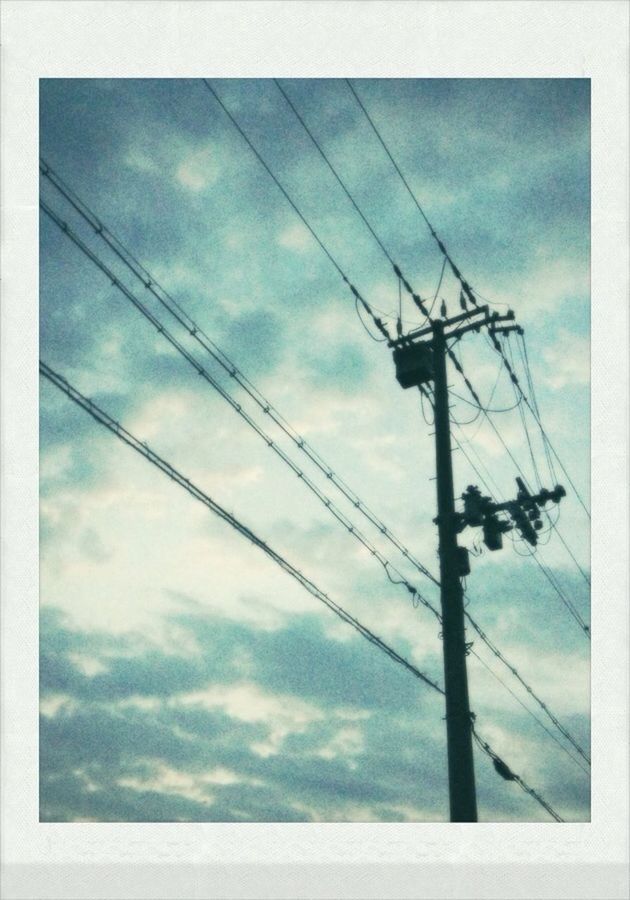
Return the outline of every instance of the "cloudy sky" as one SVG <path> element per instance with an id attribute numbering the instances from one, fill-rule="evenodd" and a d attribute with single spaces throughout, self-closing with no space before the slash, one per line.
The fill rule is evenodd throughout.
<path id="1" fill-rule="evenodd" d="M 449 817 L 443 699 L 361 638 L 256 549 L 43 380 L 41 388 L 41 820 L 51 821 L 442 821 Z M 390 352 L 360 325 L 348 287 L 200 80 L 42 80 L 40 153 L 307 441 L 431 572 L 437 573 L 433 430 L 416 391 L 402 391 L 395 380 Z M 589 83 L 581 80 L 359 80 L 355 86 L 434 226 L 479 296 L 512 307 L 523 328 L 542 421 L 584 502 L 589 505 Z M 330 512 L 46 215 L 41 215 L 41 358 L 163 456 L 428 676 L 442 684 L 440 626 L 333 517 Z M 470 528 L 460 538 L 475 554 L 467 583 L 468 611 L 581 747 L 589 750 L 589 643 L 555 588 L 589 621 L 589 533 L 587 516 L 561 471 L 549 472 L 539 429 L 528 412 L 515 409 L 490 415 L 528 482 L 537 483 L 527 437 L 544 487 L 553 487 L 552 474 L 568 488 L 555 531 L 545 531 L 537 557 L 548 579 L 523 542 L 506 537 L 503 552 L 490 554 Z M 391 267 L 272 81 L 215 81 L 214 86 L 351 281 L 395 331 L 400 288 Z M 283 81 L 286 90 L 388 250 L 419 294 L 432 301 L 443 261 L 411 199 L 344 81 Z M 478 638 L 468 668 L 479 734 L 569 822 L 590 819 L 589 769 L 518 682 Z M 438 593 L 356 510 L 156 301 L 44 177 L 42 198 L 168 328 L 390 561 L 436 606 Z M 453 433 L 465 449 L 454 453 L 456 493 L 480 481 L 467 456 L 502 500 L 515 496 L 517 468 L 484 416 L 458 397 L 471 398 L 453 369 Z M 476 753 L 479 818 L 484 821 L 548 821 L 548 813 Z M 465 371 L 491 410 L 513 407 L 515 394 L 495 352 L 482 335 L 470 334 L 458 345 Z M 459 312 L 457 284 L 447 273 L 438 293 L 452 314 Z M 402 317 L 406 330 L 422 323 L 418 311 L 403 296 Z M 516 340 L 508 341 L 524 389 L 528 386 Z"/>

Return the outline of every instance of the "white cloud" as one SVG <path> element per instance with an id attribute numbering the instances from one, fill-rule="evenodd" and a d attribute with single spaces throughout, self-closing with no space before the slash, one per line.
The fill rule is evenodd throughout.
<path id="1" fill-rule="evenodd" d="M 296 223 L 282 231 L 278 236 L 277 242 L 280 246 L 297 252 L 302 253 L 310 249 L 313 239 L 305 226 L 300 223 Z"/>
<path id="2" fill-rule="evenodd" d="M 182 185 L 195 193 L 199 193 L 216 182 L 222 170 L 218 160 L 218 154 L 214 145 L 208 145 L 188 154 L 179 164 L 175 171 L 175 179 Z"/>
<path id="3" fill-rule="evenodd" d="M 128 152 L 124 161 L 127 166 L 135 171 L 147 174 L 151 174 L 159 171 L 159 167 L 153 158 L 145 151 L 136 147 L 132 147 Z"/>
<path id="4" fill-rule="evenodd" d="M 543 354 L 547 367 L 545 377 L 546 383 L 557 391 L 568 385 L 576 386 L 590 384 L 590 342 L 588 338 L 569 333 L 565 328 L 559 334 L 556 343 L 551 347 L 545 348 Z"/>
<path id="5" fill-rule="evenodd" d="M 265 723 L 269 729 L 267 740 L 252 745 L 252 750 L 263 757 L 277 754 L 286 736 L 293 733 L 303 733 L 311 724 L 324 718 L 322 710 L 305 701 L 290 695 L 274 694 L 263 691 L 256 683 L 242 682 L 234 685 L 213 685 L 205 690 L 194 692 L 180 696 L 179 701 L 184 705 L 200 706 L 208 709 L 221 708 L 231 717 L 247 722 Z"/>

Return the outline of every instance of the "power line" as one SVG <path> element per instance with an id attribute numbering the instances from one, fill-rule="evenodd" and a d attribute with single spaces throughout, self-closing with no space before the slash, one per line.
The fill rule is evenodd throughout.
<path id="1" fill-rule="evenodd" d="M 349 79 L 345 79 L 346 83 L 364 114 L 367 120 L 422 217 L 445 259 L 449 264 L 453 273 L 460 283 L 465 294 L 473 304 L 477 306 L 477 301 L 471 287 L 453 261 L 445 246 L 438 236 L 414 192 L 410 186 L 384 139 L 354 87 Z M 543 426 L 539 416 L 532 410 L 534 416 L 548 446 L 556 458 L 579 501 L 589 519 L 591 515 L 578 490 L 557 452 L 553 446 Z M 524 398 L 528 406 L 530 401 Z"/>
<path id="2" fill-rule="evenodd" d="M 309 579 L 246 526 L 149 447 L 146 442 L 142 442 L 109 415 L 93 401 L 83 395 L 64 378 L 53 370 L 44 362 L 40 360 L 40 372 L 79 406 L 126 444 L 140 454 L 165 474 L 261 550 L 297 581 L 312 595 L 323 603 L 340 618 L 417 678 L 442 695 L 444 691 L 440 686 L 397 652 L 338 604 L 333 601 Z"/>
<path id="3" fill-rule="evenodd" d="M 437 585 L 437 581 L 428 570 L 341 477 L 332 468 L 314 448 L 286 419 L 241 371 L 233 360 L 217 345 L 174 297 L 160 285 L 156 279 L 85 203 L 74 193 L 48 164 L 44 162 L 42 172 L 82 217 L 95 231 L 132 273 L 169 313 L 248 395 L 255 403 L 308 458 L 345 497 L 415 568 Z"/>
<path id="4" fill-rule="evenodd" d="M 284 571 L 292 577 L 317 599 L 371 643 L 421 681 L 443 696 L 445 692 L 439 685 L 402 656 L 362 623 L 329 597 L 299 570 L 240 521 L 217 503 L 146 444 L 138 439 L 91 400 L 83 395 L 64 378 L 53 370 L 44 362 L 40 360 L 40 372 L 78 405 L 123 442 L 145 458 L 249 541 L 260 549 Z M 475 738 L 486 754 L 492 758 L 496 769 L 505 778 L 508 771 L 510 780 L 516 781 L 520 787 L 540 803 L 556 821 L 563 821 L 548 803 L 521 778 L 510 770 L 507 765 L 489 745 L 479 737 L 473 726 Z"/>
<path id="5" fill-rule="evenodd" d="M 408 293 L 415 299 L 418 295 L 414 292 L 382 240 L 371 223 L 361 209 L 352 194 L 327 155 L 318 140 L 293 101 L 278 80 L 274 78 L 274 83 L 324 161 L 339 185 L 387 259 L 399 279 L 399 288 L 401 283 L 405 284 Z M 415 303 L 422 309 L 422 305 Z M 428 316 L 426 310 L 422 310 Z"/>
<path id="6" fill-rule="evenodd" d="M 518 379 L 511 369 L 503 353 L 499 343 L 492 341 L 495 348 L 500 354 L 506 367 L 510 372 L 513 382 L 520 393 L 533 416 L 541 432 L 544 442 L 554 455 L 573 490 L 587 517 L 591 520 L 591 514 L 586 505 L 581 495 L 569 474 L 562 460 L 559 456 L 542 424 L 539 413 L 537 402 L 533 407 L 528 398 L 523 391 Z M 525 361 L 528 373 L 528 377 L 533 390 L 533 382 L 531 378 L 525 344 L 524 345 Z"/>
<path id="7" fill-rule="evenodd" d="M 307 219 L 256 147 L 250 138 L 207 79 L 203 78 L 203 84 L 215 99 L 249 147 L 291 206 L 343 280 L 348 286 L 356 301 L 360 302 L 365 311 L 370 315 L 376 327 L 386 339 L 390 337 L 384 324 L 372 311 L 371 307 L 347 277 L 338 262 Z"/>
<path id="8" fill-rule="evenodd" d="M 571 734 L 562 724 L 547 705 L 523 678 L 514 665 L 507 660 L 498 648 L 473 618 L 466 609 L 463 613 L 477 634 L 495 656 L 511 673 L 515 677 L 563 735 L 573 746 L 586 762 L 590 765 L 590 758 Z M 538 557 L 534 557 L 541 570 L 562 601 L 567 607 L 580 626 L 588 635 L 589 631 L 588 627 L 583 621 L 572 603 L 566 597 L 549 571 L 540 561 Z M 496 497 L 491 488 L 458 439 L 456 435 L 452 434 L 453 439 L 493 499 L 496 501 Z M 466 597 L 471 600 L 470 594 L 466 590 Z M 505 684 L 506 690 L 510 689 Z"/>
<path id="9" fill-rule="evenodd" d="M 563 751 L 588 777 L 590 774 L 587 768 L 570 752 L 544 723 L 512 690 L 506 683 L 485 661 L 473 648 L 471 653 L 486 669 L 492 677 L 500 683 L 547 734 Z"/>
<path id="10" fill-rule="evenodd" d="M 454 264 L 444 245 L 437 235 L 434 229 L 374 122 L 350 81 L 346 79 L 347 84 L 399 176 L 437 243 L 444 257 L 448 261 L 455 276 L 460 281 L 463 290 L 471 301 L 477 304 L 470 287 Z M 552 444 L 537 413 L 532 407 L 521 387 L 517 377 L 505 356 L 496 337 L 491 335 L 492 343 L 501 356 L 513 384 L 532 413 L 542 433 L 546 454 L 549 448 L 553 452 L 584 510 L 590 519 L 590 514 L 579 492 Z M 448 353 L 456 368 L 460 373 L 471 395 L 481 409 L 482 404 L 470 381 L 466 376 L 461 365 L 449 348 Z M 556 525 L 548 516 L 552 526 L 583 578 L 590 584 L 590 580 L 578 562 Z M 570 603 L 552 582 L 555 589 L 586 635 L 590 637 L 590 630 Z M 519 472 L 520 467 L 487 412 L 482 409 L 485 416 Z M 523 420 L 526 435 L 529 446 L 535 473 L 537 473 L 536 464 L 526 426 Z M 548 573 L 537 559 L 538 563 L 548 579 Z M 531 374 L 527 369 L 531 384 Z M 523 416 L 520 404 L 519 413 Z"/>
<path id="11" fill-rule="evenodd" d="M 280 83 L 278 79 L 273 79 L 275 85 L 321 156 L 352 205 L 355 210 L 368 229 L 383 253 L 391 265 L 395 265 L 394 260 L 376 231 L 359 206 L 351 193 L 333 165 L 317 139 L 298 110 L 295 104 Z"/>
<path id="12" fill-rule="evenodd" d="M 570 613 L 586 637 L 590 640 L 590 628 L 579 613 L 577 609 L 558 584 L 556 580 L 549 569 L 542 563 L 537 554 L 533 553 L 526 554 L 535 561 L 541 571 Z M 452 436 L 460 450 L 480 479 L 492 498 L 496 501 L 497 498 L 492 489 L 477 467 L 472 461 L 464 448 L 455 435 Z M 470 443 L 471 449 L 475 448 Z"/>
<path id="13" fill-rule="evenodd" d="M 505 763 L 480 736 L 473 725 L 472 730 L 473 737 L 479 746 L 493 761 L 495 769 L 505 780 L 514 781 L 520 786 L 523 791 L 529 795 L 540 805 L 558 822 L 565 822 L 545 799 L 536 791 L 532 788 L 519 776 L 513 772 Z"/>
<path id="14" fill-rule="evenodd" d="M 439 582 L 399 540 L 344 483 L 305 440 L 286 421 L 270 403 L 238 369 L 225 353 L 219 349 L 173 297 L 165 291 L 147 270 L 110 230 L 62 180 L 47 163 L 42 162 L 42 172 L 82 217 L 108 245 L 128 268 L 202 347 L 245 389 L 248 394 L 316 465 L 326 476 L 379 530 L 418 570 L 439 587 Z M 382 565 L 390 581 L 404 586 L 410 594 L 415 606 L 419 601 L 432 612 L 441 623 L 441 616 L 435 608 L 415 587 L 402 577 L 398 569 L 368 541 L 326 494 L 316 487 L 233 399 L 191 356 L 131 292 L 120 283 L 112 271 L 99 260 L 61 219 L 42 200 L 42 207 L 57 225 L 120 290 L 133 304 L 195 368 L 305 483 L 343 526 L 363 544 Z M 516 671 L 497 650 L 474 620 L 468 617 L 481 638 L 510 671 Z M 518 676 L 520 680 L 541 706 L 546 707 L 529 686 Z M 390 577 L 390 569 L 401 577 L 396 581 Z"/>
<path id="15" fill-rule="evenodd" d="M 432 611 L 435 616 L 439 618 L 437 610 L 386 558 L 365 535 L 361 532 L 343 512 L 284 451 L 270 436 L 216 380 L 200 362 L 181 344 L 152 312 L 117 277 L 43 200 L 39 203 L 43 210 L 68 237 L 111 281 L 132 304 L 156 329 L 168 342 L 197 372 L 212 387 L 291 469 L 348 532 L 358 540 L 382 566 L 387 565 L 398 574 L 411 596 Z M 182 326 L 186 328 L 192 337 L 196 337 L 197 331 L 171 310 Z M 409 556 L 409 552 L 402 550 L 403 555 Z M 423 571 L 431 577 L 427 569 Z"/>
<path id="16" fill-rule="evenodd" d="M 503 437 L 490 416 L 481 403 L 479 397 L 465 373 L 462 366 L 450 347 L 447 352 L 457 371 L 460 373 L 469 392 L 480 408 L 487 421 L 512 461 L 516 469 L 522 477 L 525 484 L 527 485 L 527 479 L 522 470 L 522 468 L 509 448 Z M 573 553 L 558 528 L 556 523 L 551 522 L 548 512 L 544 511 L 559 539 L 569 554 L 582 576 L 590 586 L 590 580 L 577 561 Z M 587 634 L 588 630 L 582 621 L 581 625 Z"/>
<path id="17" fill-rule="evenodd" d="M 352 83 L 349 79 L 345 79 L 346 83 L 395 169 L 425 222 L 432 236 L 444 257 L 448 262 L 452 272 L 460 283 L 463 291 L 474 306 L 479 305 L 471 287 L 453 261 L 445 246 L 438 236 L 414 192 L 408 182 L 374 122 L 360 98 Z"/>

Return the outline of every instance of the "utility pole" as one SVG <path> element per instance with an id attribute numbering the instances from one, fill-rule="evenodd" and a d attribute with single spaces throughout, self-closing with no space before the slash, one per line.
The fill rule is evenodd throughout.
<path id="1" fill-rule="evenodd" d="M 447 372 L 447 340 L 460 338 L 466 332 L 487 326 L 494 341 L 497 333 L 519 330 L 519 326 L 500 324 L 515 317 L 512 311 L 502 315 L 491 313 L 486 305 L 448 319 L 431 320 L 430 325 L 388 342 L 393 349 L 397 380 L 403 388 L 420 387 L 433 381 L 433 397 L 436 453 L 437 517 L 439 544 L 440 588 L 446 708 L 446 719 L 450 820 L 454 822 L 477 822 L 477 811 L 472 736 L 473 723 L 469 701 L 466 658 L 468 650 L 465 635 L 462 577 L 470 573 L 468 551 L 457 544 L 457 535 L 468 525 L 483 525 L 485 545 L 493 551 L 502 547 L 501 534 L 514 526 L 498 517 L 497 512 L 507 512 L 522 536 L 531 543 L 536 543 L 536 529 L 541 528 L 538 508 L 550 499 L 557 503 L 564 492 L 561 487 L 532 496 L 518 478 L 519 491 L 516 500 L 500 504 L 493 503 L 471 485 L 463 496 L 464 513 L 456 512 L 452 460 Z"/>
<path id="2" fill-rule="evenodd" d="M 436 321 L 433 329 L 434 405 L 439 551 L 447 735 L 450 809 L 450 817 L 452 822 L 477 822 L 477 811 L 470 712 L 467 677 L 463 597 L 457 539 L 450 432 L 450 420 L 446 360 L 446 343 L 442 321 Z"/>

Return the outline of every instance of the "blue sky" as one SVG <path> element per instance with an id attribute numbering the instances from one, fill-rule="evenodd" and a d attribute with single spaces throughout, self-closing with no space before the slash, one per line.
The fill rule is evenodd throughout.
<path id="1" fill-rule="evenodd" d="M 48 383 L 41 384 L 41 819 L 57 821 L 442 821 L 447 817 L 446 748 L 441 698 L 405 673 L 335 618 L 256 550 L 96 424 Z M 42 80 L 40 152 L 294 426 L 433 572 L 437 572 L 432 428 L 424 421 L 417 393 L 397 387 L 390 352 L 365 334 L 343 281 L 199 80 Z M 543 423 L 584 499 L 589 493 L 589 85 L 587 80 L 432 80 L 357 81 L 356 87 L 454 260 L 480 295 L 511 306 L 523 325 Z M 430 676 L 442 682 L 438 624 L 384 573 L 234 412 L 165 342 L 45 215 L 41 217 L 41 356 L 278 550 L 336 600 Z M 506 540 L 503 551 L 472 558 L 469 611 L 583 747 L 589 744 L 589 644 L 523 545 Z M 214 84 L 354 284 L 393 327 L 399 287 L 388 263 L 271 81 L 234 80 Z M 282 82 L 409 281 L 423 297 L 433 297 L 441 269 L 440 252 L 343 81 L 288 81 Z M 468 668 L 479 733 L 568 820 L 589 820 L 589 779 L 473 656 Z M 547 821 L 547 813 L 476 754 L 480 818 L 485 821 Z M 515 496 L 514 465 L 483 418 L 453 431 L 471 441 L 504 498 Z M 538 554 L 587 621 L 588 587 L 554 532 Z M 44 178 L 41 195 L 145 303 L 153 301 Z M 465 369 L 484 400 L 493 389 L 500 360 L 474 333 L 460 344 Z M 583 570 L 589 572 L 589 523 L 571 490 L 561 505 L 558 528 Z M 492 417 L 526 476 L 534 479 L 525 435 L 517 410 Z M 356 523 L 435 604 L 438 593 L 363 521 Z M 198 357 L 279 442 L 285 439 L 210 359 Z M 538 716 L 527 694 L 479 641 L 478 654 Z M 455 453 L 456 494 L 479 479 L 461 453 Z M 527 419 L 543 483 L 551 487 L 539 434 Z M 457 284 L 446 276 L 440 292 L 452 314 L 459 310 Z M 510 384 L 502 375 L 492 401 L 496 409 L 513 404 Z M 476 411 L 456 399 L 453 418 L 465 423 Z M 405 298 L 401 315 L 410 328 L 421 320 Z M 285 450 L 307 471 L 307 460 L 285 440 Z M 200 349 L 173 324 L 172 329 L 194 354 Z M 452 389 L 466 396 L 453 370 Z M 461 542 L 475 550 L 472 531 Z M 308 469 L 326 492 L 331 485 Z"/>

